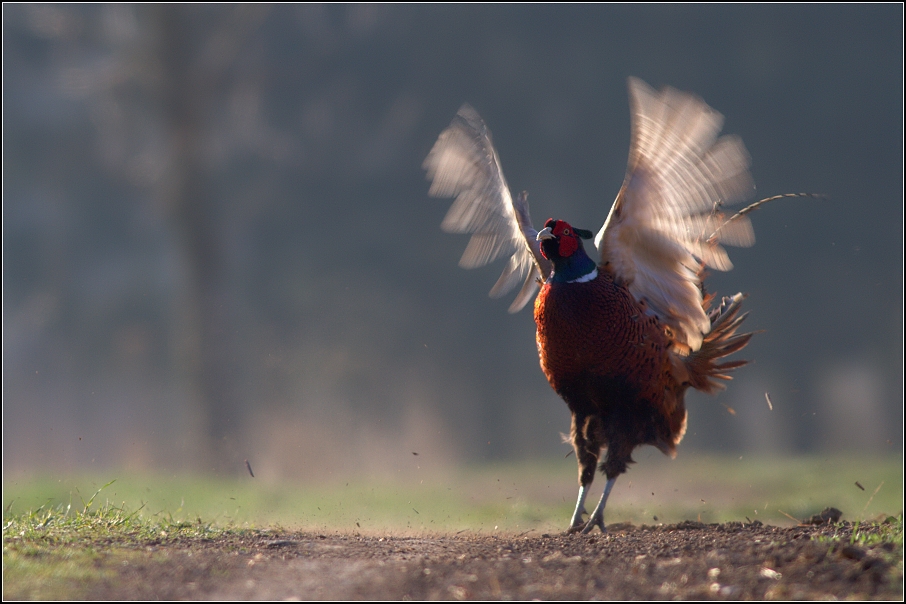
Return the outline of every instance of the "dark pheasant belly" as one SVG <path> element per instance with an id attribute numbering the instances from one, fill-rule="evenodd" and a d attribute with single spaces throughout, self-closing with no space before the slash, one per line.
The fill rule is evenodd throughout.
<path id="1" fill-rule="evenodd" d="M 623 376 L 602 376 L 584 373 L 560 381 L 557 392 L 570 407 L 571 412 L 579 416 L 593 416 L 599 420 L 592 429 L 596 431 L 595 440 L 605 443 L 612 443 L 616 440 L 623 440 L 633 444 L 631 448 L 643 444 L 657 445 L 661 435 L 668 427 L 656 403 L 645 396 L 642 390 Z"/>

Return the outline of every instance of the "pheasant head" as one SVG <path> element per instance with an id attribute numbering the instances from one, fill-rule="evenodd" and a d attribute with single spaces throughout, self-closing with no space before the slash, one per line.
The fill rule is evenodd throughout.
<path id="1" fill-rule="evenodd" d="M 582 239 L 591 239 L 594 234 L 590 231 L 574 228 L 566 222 L 561 220 L 548 219 L 544 227 L 537 235 L 542 255 L 553 263 L 553 270 L 549 279 L 554 282 L 584 282 L 593 280 L 597 275 L 596 263 L 585 253 Z"/>

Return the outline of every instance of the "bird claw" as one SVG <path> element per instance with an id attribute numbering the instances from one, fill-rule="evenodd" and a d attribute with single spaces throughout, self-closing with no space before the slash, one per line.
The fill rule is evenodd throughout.
<path id="1" fill-rule="evenodd" d="M 593 516 L 589 521 L 585 523 L 581 530 L 581 534 L 588 534 L 592 531 L 595 526 L 599 527 L 602 533 L 607 533 L 603 520 L 603 516 Z"/>
<path id="2" fill-rule="evenodd" d="M 572 535 L 578 533 L 585 534 L 589 534 L 595 526 L 600 527 L 602 534 L 607 532 L 602 518 L 598 518 L 593 523 L 592 518 L 585 522 L 581 522 L 571 525 L 563 535 Z"/>
<path id="3" fill-rule="evenodd" d="M 582 523 L 577 525 L 571 526 L 565 531 L 564 535 L 571 535 L 579 532 L 583 530 L 587 523 Z"/>

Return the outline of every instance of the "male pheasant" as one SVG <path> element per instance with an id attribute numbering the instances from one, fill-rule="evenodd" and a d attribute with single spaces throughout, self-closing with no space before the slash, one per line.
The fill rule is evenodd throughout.
<path id="1" fill-rule="evenodd" d="M 473 108 L 464 105 L 433 147 L 424 164 L 431 182 L 430 195 L 456 198 L 441 226 L 447 231 L 473 233 L 459 265 L 475 268 L 507 254 L 510 260 L 490 294 L 495 298 L 524 283 L 509 311 L 521 310 L 541 284 L 535 303 L 536 339 L 542 368 L 552 388 L 565 400 L 572 414 L 571 438 L 578 462 L 580 494 L 568 530 L 587 533 L 597 526 L 604 532 L 603 510 L 616 478 L 626 470 L 634 448 L 651 444 L 672 457 L 686 429 L 685 391 L 690 387 L 710 393 L 723 387 L 718 380 L 729 380 L 728 372 L 746 361 L 719 362 L 722 358 L 745 347 L 752 333 L 735 333 L 746 315 L 739 315 L 743 294 L 732 296 L 713 309 L 702 284 L 705 267 L 728 271 L 732 266 L 720 243 L 749 247 L 755 238 L 745 210 L 728 218 L 720 211 L 724 205 L 744 200 L 755 190 L 748 169 L 750 159 L 739 137 L 718 136 L 724 119 L 696 96 L 669 88 L 657 92 L 638 79 L 629 79 L 632 133 L 627 174 L 610 212 L 595 240 L 598 254 L 594 260 L 587 255 L 582 242 L 594 234 L 550 218 L 539 233 L 532 226 L 525 192 L 513 201 L 488 129 Z M 585 502 L 603 448 L 608 451 L 599 469 L 608 477 L 604 493 L 589 519 L 584 522 Z"/>

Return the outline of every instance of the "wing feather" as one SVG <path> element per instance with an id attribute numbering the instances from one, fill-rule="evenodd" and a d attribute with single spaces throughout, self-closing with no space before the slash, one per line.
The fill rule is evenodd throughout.
<path id="1" fill-rule="evenodd" d="M 522 288 L 509 309 L 513 313 L 525 306 L 537 289 L 537 278 L 550 274 L 551 264 L 541 254 L 529 213 L 526 193 L 522 193 L 514 202 L 502 172 L 499 158 L 493 146 L 490 132 L 476 111 L 468 105 L 464 105 L 446 130 L 442 132 L 423 165 L 432 183 L 428 194 L 438 197 L 456 197 L 441 225 L 446 232 L 473 234 L 459 263 L 464 268 L 480 267 L 500 257 L 509 256 L 509 261 L 489 295 L 500 298 L 522 282 Z"/>
<path id="2" fill-rule="evenodd" d="M 702 307 L 701 273 L 702 265 L 725 271 L 733 267 L 721 244 L 749 247 L 755 241 L 750 221 L 737 219 L 719 229 L 725 221 L 721 207 L 748 199 L 755 189 L 749 172 L 750 159 L 741 140 L 733 136 L 718 137 L 724 118 L 694 95 L 667 87 L 658 93 L 639 79 L 629 78 L 629 87 L 632 123 L 632 135 L 627 173 L 607 220 L 595 240 L 601 256 L 601 264 L 610 266 L 617 279 L 666 323 L 674 328 L 678 342 L 697 350 L 712 326 Z"/>

